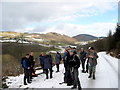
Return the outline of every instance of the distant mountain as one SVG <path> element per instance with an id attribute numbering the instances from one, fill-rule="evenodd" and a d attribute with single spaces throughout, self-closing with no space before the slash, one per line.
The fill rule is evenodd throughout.
<path id="1" fill-rule="evenodd" d="M 86 41 L 93 40 L 97 40 L 99 38 L 88 34 L 79 34 L 79 35 L 72 37 L 79 41 Z"/>

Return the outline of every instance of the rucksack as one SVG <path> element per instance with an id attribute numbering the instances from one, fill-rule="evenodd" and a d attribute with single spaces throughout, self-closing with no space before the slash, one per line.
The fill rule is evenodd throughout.
<path id="1" fill-rule="evenodd" d="M 23 61 L 25 58 L 24 56 L 21 60 L 21 64 L 23 68 L 24 66 L 23 65 Z"/>
<path id="2" fill-rule="evenodd" d="M 74 54 L 73 59 L 69 60 L 69 65 L 73 67 L 76 65 L 75 55 Z"/>

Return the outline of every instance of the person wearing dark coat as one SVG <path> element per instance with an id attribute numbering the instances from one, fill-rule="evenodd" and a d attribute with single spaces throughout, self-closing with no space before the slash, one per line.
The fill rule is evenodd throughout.
<path id="1" fill-rule="evenodd" d="M 48 69 L 50 72 L 50 78 L 54 78 L 52 76 L 52 60 L 48 53 L 45 55 L 45 57 L 43 63 L 44 64 L 44 68 L 46 75 L 46 79 L 48 79 L 49 78 L 48 73 Z"/>
<path id="2" fill-rule="evenodd" d="M 67 50 L 66 49 L 62 58 L 64 63 L 65 72 L 66 72 L 67 66 L 67 58 L 69 55 L 69 51 Z"/>
<path id="3" fill-rule="evenodd" d="M 64 65 L 65 69 L 64 78 L 64 83 L 67 83 L 67 86 L 69 86 L 73 85 L 73 82 L 72 77 L 70 71 L 70 66 L 69 62 L 70 58 L 70 53 L 68 52 L 72 49 L 68 47 L 65 51 L 63 58 Z"/>
<path id="4" fill-rule="evenodd" d="M 42 67 L 44 73 L 44 64 L 43 63 L 45 56 L 44 54 L 43 51 L 39 57 L 40 61 L 41 68 Z"/>
<path id="5" fill-rule="evenodd" d="M 78 90 L 82 90 L 81 87 L 80 81 L 78 76 L 79 74 L 78 68 L 80 67 L 80 59 L 78 55 L 73 53 L 75 52 L 72 50 L 70 52 L 70 59 L 69 57 L 70 61 L 69 59 L 70 70 L 73 82 L 73 87 L 70 89 L 76 89 L 78 86 Z"/>
<path id="6" fill-rule="evenodd" d="M 97 60 L 98 56 L 94 49 L 94 47 L 89 47 L 89 51 L 86 56 L 87 56 L 88 60 L 89 70 L 89 74 L 88 78 L 91 78 L 92 76 L 93 73 L 93 79 L 95 79 L 95 74 L 96 70 Z"/>
<path id="7" fill-rule="evenodd" d="M 59 52 L 57 52 L 55 57 L 55 61 L 57 69 L 56 73 L 57 72 L 59 72 L 59 65 L 61 60 L 61 56 Z"/>
<path id="8" fill-rule="evenodd" d="M 31 69 L 31 78 L 32 80 L 32 76 L 36 76 L 35 73 L 34 67 L 35 65 L 34 53 L 32 52 L 31 52 L 29 57 L 31 64 L 30 71 Z"/>
<path id="9" fill-rule="evenodd" d="M 29 59 L 29 54 L 26 54 L 26 57 L 23 59 L 22 64 L 22 65 L 24 69 L 24 85 L 27 85 L 26 81 L 26 79 L 28 83 L 32 83 L 30 81 L 30 71 L 31 63 Z"/>
<path id="10" fill-rule="evenodd" d="M 85 67 L 86 55 L 88 53 L 85 52 L 83 48 L 81 48 L 80 51 L 80 59 L 82 62 L 82 72 L 85 73 L 86 71 L 85 72 Z"/>
<path id="11" fill-rule="evenodd" d="M 68 64 L 68 60 L 67 60 L 69 56 L 69 52 L 68 49 L 66 49 L 62 58 L 64 65 L 65 70 L 64 77 L 64 83 L 68 83 L 68 82 L 67 78 L 68 80 L 67 73 L 68 69 L 67 71 Z"/>

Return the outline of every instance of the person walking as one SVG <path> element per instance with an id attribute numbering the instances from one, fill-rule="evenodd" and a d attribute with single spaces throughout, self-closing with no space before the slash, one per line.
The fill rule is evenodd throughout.
<path id="1" fill-rule="evenodd" d="M 86 71 L 85 72 L 85 67 L 86 55 L 87 54 L 82 47 L 80 50 L 80 59 L 82 63 L 82 72 L 85 73 Z"/>
<path id="2" fill-rule="evenodd" d="M 69 60 L 70 58 L 69 62 L 70 66 L 70 70 L 73 82 L 73 87 L 70 89 L 76 89 L 78 86 L 78 90 L 81 90 L 81 86 L 80 81 L 78 76 L 79 74 L 78 68 L 80 67 L 80 59 L 78 55 L 73 52 L 75 51 L 71 50 L 70 52 L 70 56 Z"/>
<path id="3" fill-rule="evenodd" d="M 50 78 L 52 78 L 53 78 L 52 73 L 52 60 L 50 56 L 49 57 L 49 53 L 48 52 L 45 56 L 43 63 L 44 64 L 44 68 L 46 75 L 46 79 L 48 79 L 49 78 L 48 73 L 48 69 L 50 72 Z"/>
<path id="4" fill-rule="evenodd" d="M 32 83 L 30 81 L 30 70 L 31 64 L 29 58 L 29 54 L 26 54 L 26 55 L 22 62 L 22 65 L 24 69 L 24 85 L 27 85 L 26 81 L 26 79 L 28 83 Z"/>
<path id="5" fill-rule="evenodd" d="M 55 61 L 57 70 L 56 72 L 59 72 L 59 65 L 62 58 L 61 57 L 60 53 L 58 52 L 57 52 L 55 57 Z"/>
<path id="6" fill-rule="evenodd" d="M 98 56 L 94 49 L 94 47 L 89 47 L 89 52 L 87 54 L 88 62 L 89 70 L 89 74 L 88 78 L 91 78 L 92 76 L 93 73 L 93 79 L 95 79 L 95 74 L 96 70 L 97 60 Z"/>
<path id="7" fill-rule="evenodd" d="M 45 56 L 43 51 L 39 57 L 40 60 L 40 64 L 43 70 L 43 74 L 45 72 L 44 67 L 43 60 L 44 62 Z"/>

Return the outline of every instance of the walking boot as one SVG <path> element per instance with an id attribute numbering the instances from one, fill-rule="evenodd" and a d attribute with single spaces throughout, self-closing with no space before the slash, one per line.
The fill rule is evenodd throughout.
<path id="1" fill-rule="evenodd" d="M 78 85 L 78 90 L 82 90 L 83 89 L 79 86 Z"/>
<path id="2" fill-rule="evenodd" d="M 33 82 L 29 81 L 28 81 L 29 84 Z"/>
<path id="3" fill-rule="evenodd" d="M 88 70 L 86 70 L 86 73 L 88 73 Z"/>
<path id="4" fill-rule="evenodd" d="M 89 74 L 88 78 L 91 78 L 92 74 L 91 72 L 90 75 Z"/>
<path id="5" fill-rule="evenodd" d="M 24 85 L 27 85 L 25 75 L 24 77 Z"/>
<path id="6" fill-rule="evenodd" d="M 70 88 L 72 89 L 77 89 L 77 86 L 73 86 L 73 87 Z"/>
<path id="7" fill-rule="evenodd" d="M 26 81 L 24 81 L 24 85 L 27 85 Z"/>
<path id="8" fill-rule="evenodd" d="M 95 81 L 95 74 L 93 74 L 93 78 Z"/>
<path id="9" fill-rule="evenodd" d="M 50 78 L 48 77 L 47 75 L 46 79 Z"/>
<path id="10" fill-rule="evenodd" d="M 27 85 L 27 83 L 24 83 L 24 85 Z"/>
<path id="11" fill-rule="evenodd" d="M 85 70 L 82 70 L 82 73 L 86 73 Z"/>

